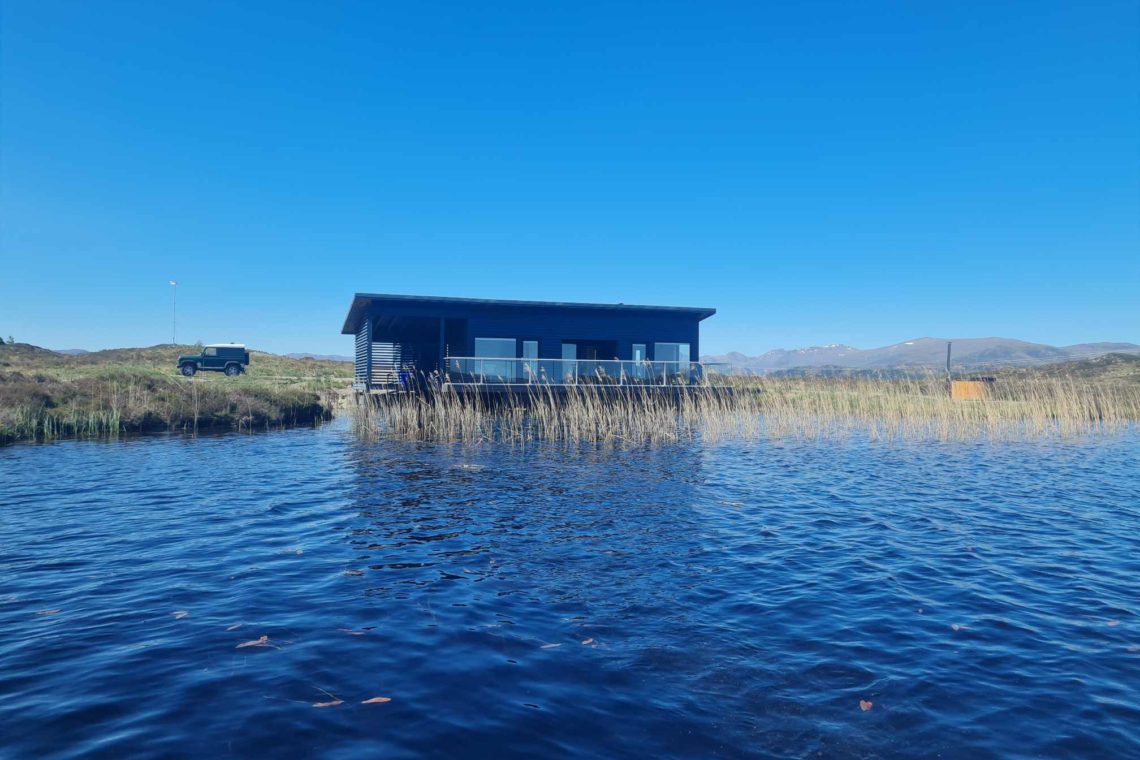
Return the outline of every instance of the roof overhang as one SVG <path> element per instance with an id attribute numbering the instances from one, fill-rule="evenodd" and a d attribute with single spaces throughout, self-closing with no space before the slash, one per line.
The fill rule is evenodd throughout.
<path id="1" fill-rule="evenodd" d="M 354 334 L 363 316 L 375 302 L 390 302 L 396 305 L 401 303 L 423 305 L 437 304 L 441 306 L 453 307 L 458 305 L 525 308 L 622 311 L 650 311 L 687 314 L 701 321 L 716 314 L 715 308 L 668 306 L 634 305 L 621 303 L 613 304 L 487 299 L 475 299 L 454 297 L 356 293 L 354 297 L 342 329 L 342 334 Z"/>

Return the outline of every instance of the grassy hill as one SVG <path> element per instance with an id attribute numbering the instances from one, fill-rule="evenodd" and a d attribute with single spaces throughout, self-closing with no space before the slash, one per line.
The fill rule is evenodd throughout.
<path id="1" fill-rule="evenodd" d="M 248 372 L 232 379 L 220 373 L 201 373 L 193 378 L 183 378 L 177 373 L 176 360 L 180 354 L 199 353 L 197 346 L 166 344 L 142 348 L 125 348 L 69 355 L 27 344 L 0 344 L 0 443 L 64 437 L 113 436 L 125 432 L 167 430 L 237 429 L 248 430 L 291 424 L 305 424 L 328 418 L 352 376 L 352 365 L 344 362 L 300 359 L 253 351 Z"/>
<path id="2" fill-rule="evenodd" d="M 998 373 L 1001 377 L 1066 377 L 1099 382 L 1117 382 L 1133 384 L 1140 384 L 1140 355 L 1129 353 L 1111 353 L 1089 359 L 1063 362 L 1025 368 L 1004 370 Z"/>
<path id="3" fill-rule="evenodd" d="M 179 355 L 200 353 L 201 348 L 195 345 L 163 344 L 148 347 L 111 349 L 74 355 L 64 354 L 28 344 L 16 344 L 0 345 L 0 371 L 65 371 L 81 373 L 101 367 L 134 368 L 151 370 L 173 375 L 177 374 L 176 360 Z M 322 378 L 351 380 L 353 369 L 351 364 L 346 362 L 310 359 L 300 359 L 251 350 L 251 361 L 245 374 L 249 378 Z"/>
<path id="4" fill-rule="evenodd" d="M 717 363 L 724 362 L 737 371 L 749 371 L 761 374 L 783 371 L 804 374 L 808 370 L 823 370 L 822 374 L 834 375 L 853 370 L 876 372 L 902 370 L 907 372 L 936 371 L 944 367 L 948 340 L 943 338 L 921 337 L 878 348 L 864 349 L 838 344 L 789 350 L 777 349 L 752 358 L 736 352 L 719 356 L 705 356 L 702 360 Z M 1125 354 L 1140 354 L 1140 344 L 1108 342 L 1055 346 L 999 337 L 953 339 L 952 365 L 959 371 L 995 371 L 1009 367 L 1025 367 L 1076 361 L 1110 353 Z"/>
<path id="5" fill-rule="evenodd" d="M 1030 380 L 1040 378 L 1064 378 L 1098 383 L 1123 384 L 1140 384 L 1140 353 L 1111 353 L 1088 359 L 1070 360 L 1024 367 L 986 369 L 954 368 L 954 377 L 967 377 L 975 375 L 995 376 L 1007 380 L 1019 379 Z M 946 377 L 943 368 L 901 367 L 862 369 L 830 365 L 812 367 L 799 367 L 766 371 L 762 376 L 774 378 L 807 378 L 903 380 L 912 379 L 936 380 Z M 731 377 L 736 384 L 747 384 L 747 376 L 737 375 Z"/>

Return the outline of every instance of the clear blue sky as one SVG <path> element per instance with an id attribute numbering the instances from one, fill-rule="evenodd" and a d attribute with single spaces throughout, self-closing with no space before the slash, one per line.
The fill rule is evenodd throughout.
<path id="1" fill-rule="evenodd" d="M 1140 13 L 1137 2 L 909 3 L 454 3 L 136 3 L 3 0 L 0 26 L 0 333 L 55 348 L 146 345 L 170 341 L 170 278 L 178 281 L 179 339 L 238 340 L 266 350 L 351 353 L 351 339 L 338 334 L 353 291 L 714 306 L 720 313 L 704 324 L 703 350 L 748 352 L 842 341 L 866 348 L 917 336 L 1008 336 L 1059 344 L 1095 340 L 1140 340 Z"/>

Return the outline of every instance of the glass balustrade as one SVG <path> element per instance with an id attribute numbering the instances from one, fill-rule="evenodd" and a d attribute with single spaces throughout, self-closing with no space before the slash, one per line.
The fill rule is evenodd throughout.
<path id="1" fill-rule="evenodd" d="M 445 382 L 457 384 L 536 384 L 559 385 L 639 385 L 650 386 L 715 384 L 715 379 L 727 365 L 682 361 L 651 361 L 470 357 L 449 357 L 446 361 Z"/>

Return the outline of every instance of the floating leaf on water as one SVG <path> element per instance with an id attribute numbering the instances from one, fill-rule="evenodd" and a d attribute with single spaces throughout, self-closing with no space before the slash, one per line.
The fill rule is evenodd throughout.
<path id="1" fill-rule="evenodd" d="M 189 613 L 183 610 L 180 610 L 173 613 L 174 619 L 181 619 L 187 617 Z"/>
<path id="2" fill-rule="evenodd" d="M 1109 620 L 1106 624 L 1110 627 L 1114 627 L 1119 625 L 1121 621 L 1117 620 Z"/>
<path id="3" fill-rule="evenodd" d="M 344 572 L 345 576 L 362 576 L 364 573 L 360 570 L 351 569 Z"/>
<path id="4" fill-rule="evenodd" d="M 963 630 L 967 627 L 964 625 L 957 624 L 955 623 L 956 624 L 951 624 L 951 626 L 952 630 L 956 632 L 962 630 Z"/>
<path id="5" fill-rule="evenodd" d="M 339 628 L 338 627 L 338 631 L 346 633 L 350 635 L 359 636 L 365 635 L 366 631 L 360 631 L 351 629 Z"/>
<path id="6" fill-rule="evenodd" d="M 873 702 L 869 700 L 860 700 L 859 705 L 861 711 L 867 711 L 871 710 L 873 706 Z"/>
<path id="7" fill-rule="evenodd" d="M 1140 645 L 1129 645 L 1126 650 L 1131 653 L 1135 653 L 1140 652 Z"/>
<path id="8" fill-rule="evenodd" d="M 236 623 L 226 628 L 226 631 L 232 631 L 242 627 L 243 623 Z"/>
<path id="9" fill-rule="evenodd" d="M 238 645 L 234 648 L 258 647 L 269 646 L 269 639 L 267 635 L 263 635 L 258 639 L 245 642 Z"/>
<path id="10" fill-rule="evenodd" d="M 37 615 L 48 615 L 60 613 L 61 609 L 48 609 L 46 610 L 42 610 L 35 613 Z"/>
<path id="11" fill-rule="evenodd" d="M 580 642 L 583 645 L 589 645 L 595 642 L 593 638 L 588 638 Z"/>
<path id="12" fill-rule="evenodd" d="M 561 647 L 561 643 L 551 643 L 549 644 L 544 644 L 540 647 L 543 649 L 551 649 Z"/>
<path id="13" fill-rule="evenodd" d="M 362 701 L 361 704 L 373 704 L 386 703 L 391 701 L 391 698 L 387 697 L 375 697 Z"/>

